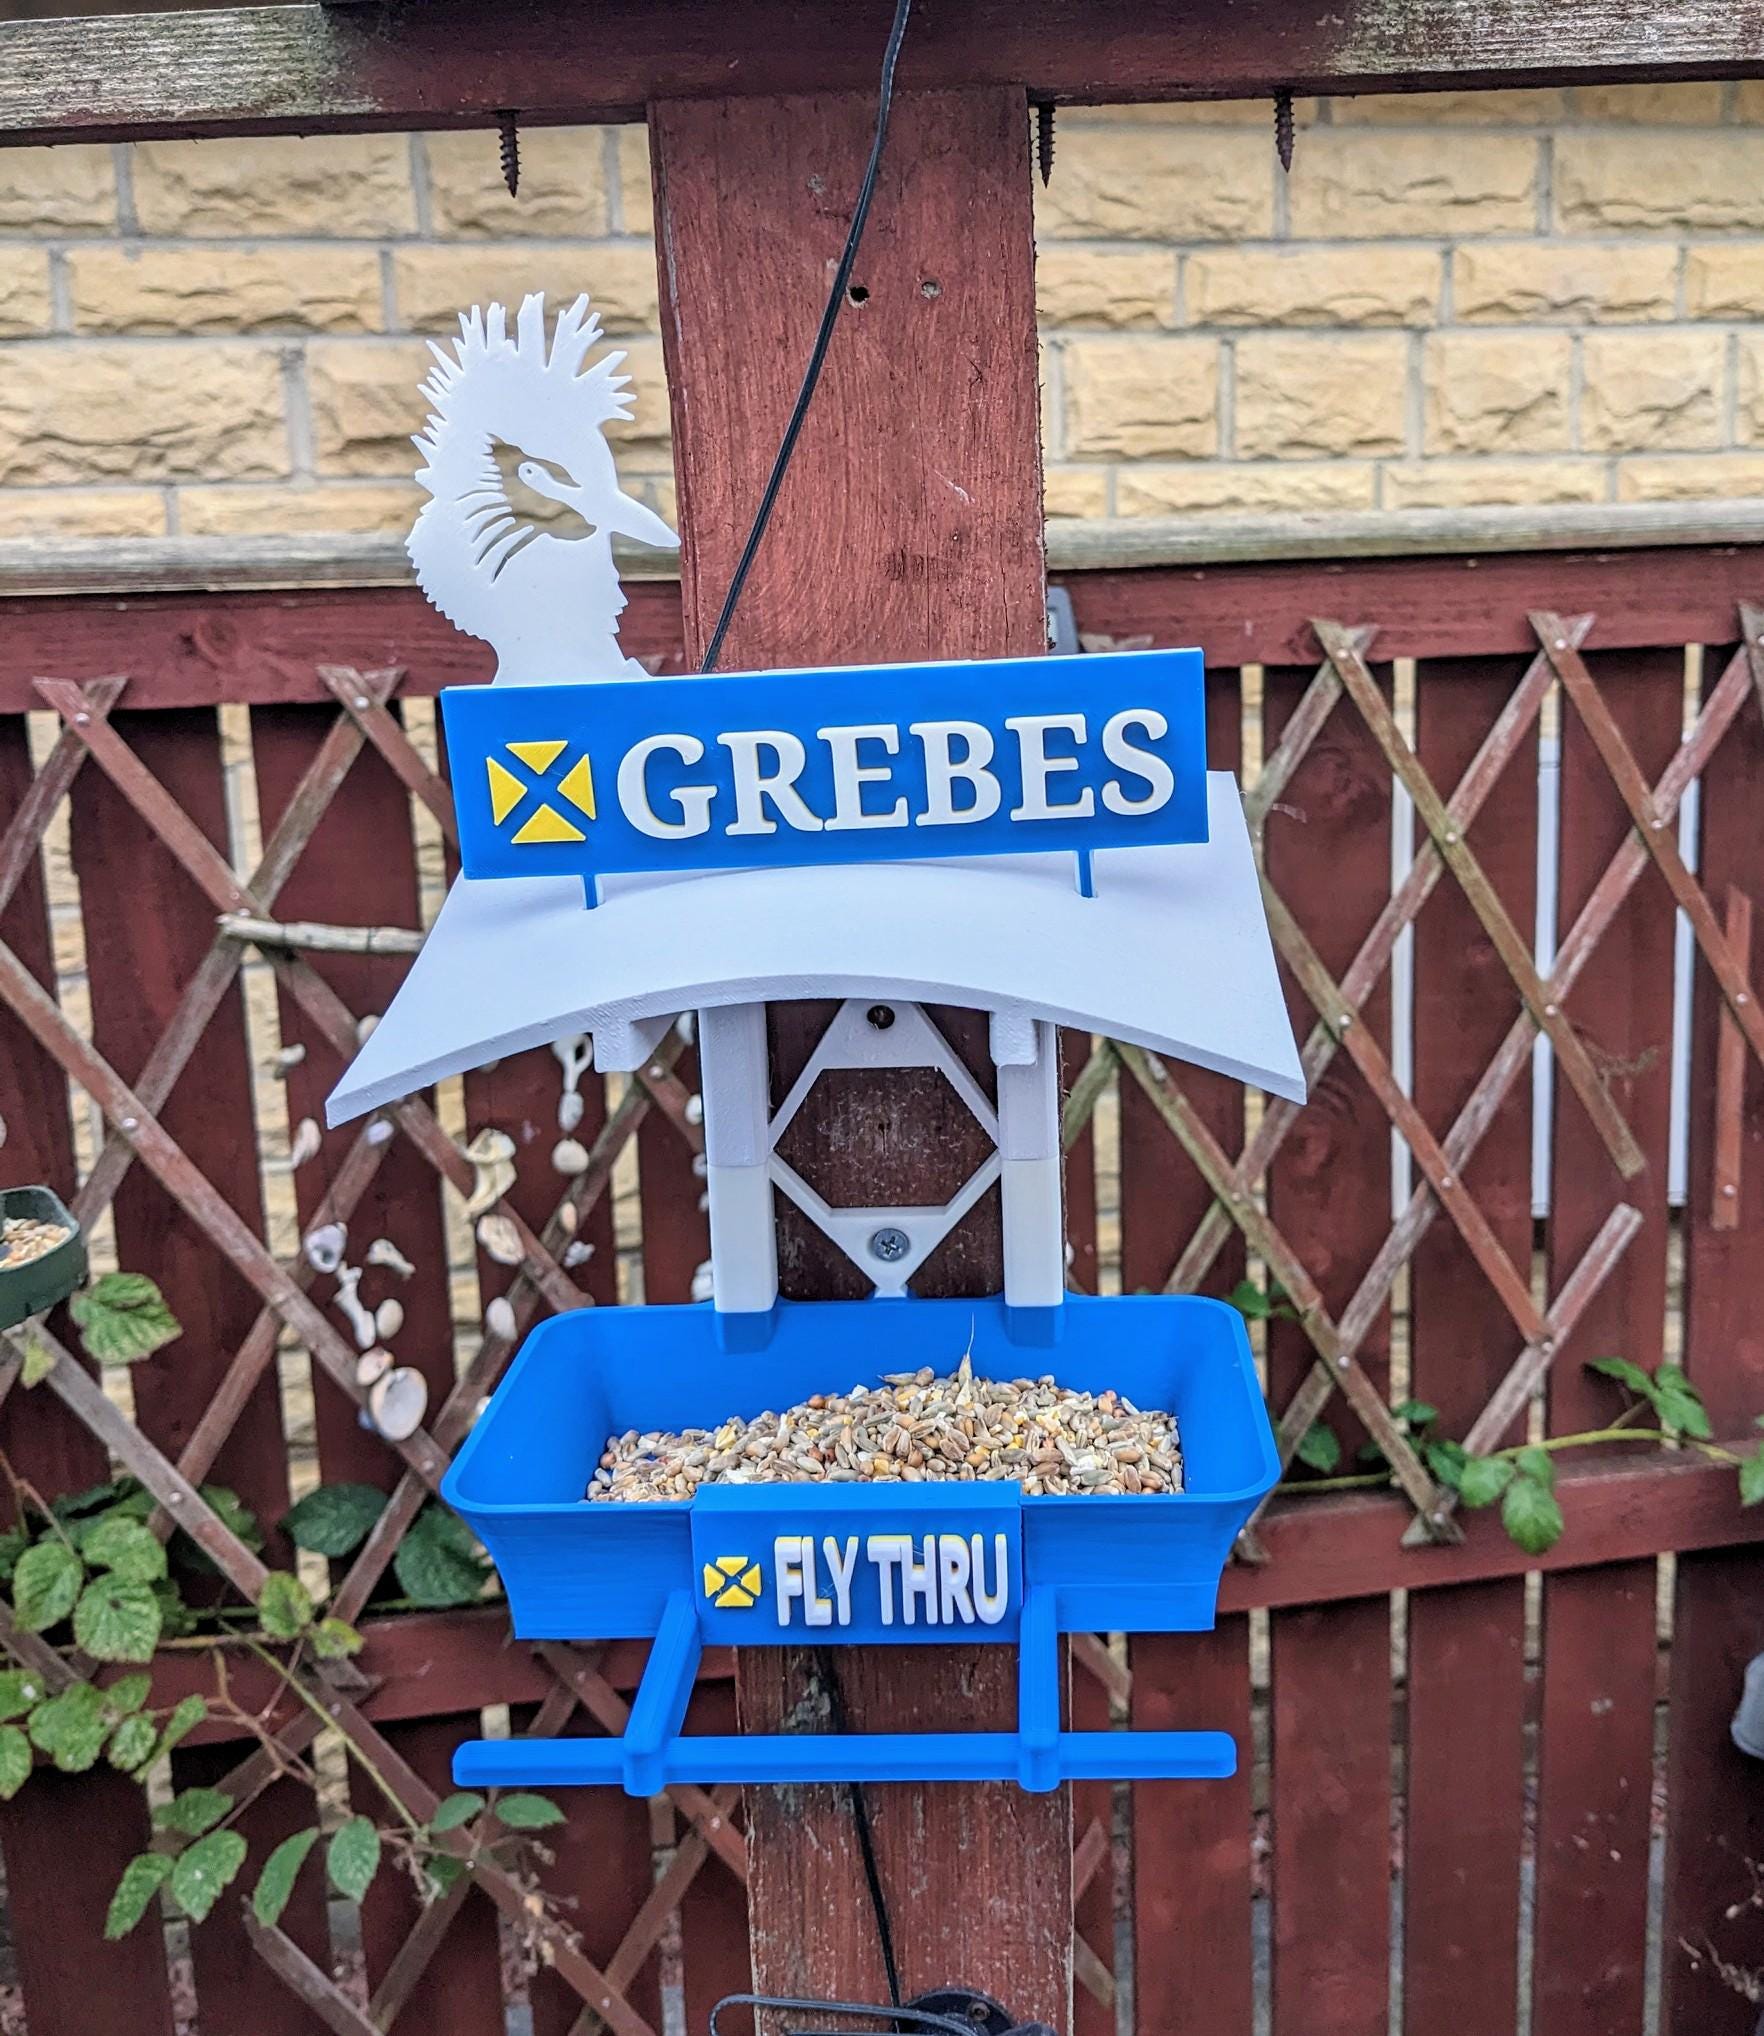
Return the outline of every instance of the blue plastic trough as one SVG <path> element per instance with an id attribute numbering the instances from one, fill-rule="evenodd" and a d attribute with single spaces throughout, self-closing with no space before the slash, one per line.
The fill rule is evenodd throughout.
<path id="1" fill-rule="evenodd" d="M 521 1639 L 654 1638 L 624 1737 L 468 1742 L 457 1751 L 454 1778 L 466 1786 L 616 1783 L 641 1796 L 674 1781 L 1011 1780 L 1042 1790 L 1069 1779 L 1222 1776 L 1235 1770 L 1235 1744 L 1222 1732 L 1061 1732 L 1057 1635 L 1061 1631 L 1184 1631 L 1213 1626 L 1219 1577 L 1236 1533 L 1279 1474 L 1278 1460 L 1240 1316 L 1227 1305 L 1198 1297 L 1068 1297 L 1057 1342 L 1029 1349 L 1011 1339 L 1002 1300 L 781 1302 L 764 1348 L 730 1355 L 709 1306 L 582 1310 L 549 1321 L 531 1336 L 449 1471 L 442 1492 L 495 1558 Z M 1059 1384 L 1174 1411 L 1185 1482 L 1180 1495 L 1026 1496 L 1011 1483 L 716 1485 L 683 1503 L 592 1503 L 583 1496 L 609 1436 L 714 1425 L 927 1364 L 951 1371 L 967 1350 L 980 1378 L 1051 1374 Z M 1016 1642 L 1020 1662 L 1017 1730 L 903 1735 L 682 1735 L 681 1728 L 703 1645 L 937 1642 Z"/>

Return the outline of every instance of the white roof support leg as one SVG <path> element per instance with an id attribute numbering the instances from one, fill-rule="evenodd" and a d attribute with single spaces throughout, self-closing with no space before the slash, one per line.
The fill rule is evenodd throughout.
<path id="1" fill-rule="evenodd" d="M 1041 1309 L 1059 1307 L 1066 1289 L 1056 1031 L 1048 1021 L 1034 1021 L 1034 1060 L 997 1065 L 1005 1299 L 1008 1307 Z"/>
<path id="2" fill-rule="evenodd" d="M 704 1117 L 714 1307 L 721 1315 L 769 1316 L 779 1294 L 770 1157 L 769 1088 L 765 1006 L 758 1002 L 705 1009 L 699 1013 L 698 1036 Z"/>

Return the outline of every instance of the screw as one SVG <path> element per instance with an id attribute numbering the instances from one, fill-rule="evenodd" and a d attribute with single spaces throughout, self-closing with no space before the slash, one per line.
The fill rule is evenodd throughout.
<path id="1" fill-rule="evenodd" d="M 501 170 L 505 184 L 511 197 L 517 196 L 520 173 L 519 139 L 516 112 L 509 110 L 498 114 Z"/>
<path id="2" fill-rule="evenodd" d="M 1036 147 L 1039 175 L 1044 188 L 1050 183 L 1055 151 L 1055 107 L 1052 101 L 1038 103 L 1036 107 Z"/>
<path id="3" fill-rule="evenodd" d="M 895 1020 L 895 1014 L 892 1008 L 883 1004 L 871 1006 L 866 1015 L 868 1023 L 879 1031 L 884 1031 L 892 1027 Z"/>
<path id="4" fill-rule="evenodd" d="M 893 1226 L 885 1226 L 872 1234 L 869 1240 L 869 1250 L 875 1258 L 885 1263 L 895 1263 L 904 1258 L 910 1249 L 910 1240 L 904 1230 Z"/>
<path id="5" fill-rule="evenodd" d="M 1291 172 L 1294 148 L 1294 131 L 1293 100 L 1290 90 L 1282 89 L 1276 92 L 1274 100 L 1275 142 L 1277 156 L 1284 172 Z"/>

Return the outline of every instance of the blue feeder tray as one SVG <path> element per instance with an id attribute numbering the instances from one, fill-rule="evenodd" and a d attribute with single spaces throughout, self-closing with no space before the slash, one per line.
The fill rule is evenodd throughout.
<path id="1" fill-rule="evenodd" d="M 495 1558 L 520 1639 L 654 1639 L 623 1738 L 471 1741 L 458 1748 L 453 1772 L 460 1786 L 619 1783 L 639 1797 L 675 1782 L 1010 1780 L 1041 1791 L 1068 1779 L 1218 1777 L 1235 1771 L 1235 1743 L 1218 1731 L 1076 1732 L 1059 1730 L 1059 1632 L 1204 1630 L 1214 1623 L 1218 1580 L 1236 1534 L 1280 1471 L 1241 1316 L 1226 1304 L 1199 1297 L 1067 1297 L 1056 1343 L 1031 1350 L 1012 1340 L 1002 1299 L 778 1303 L 764 1347 L 731 1356 L 709 1305 L 580 1310 L 544 1323 L 528 1340 L 443 1482 L 443 1494 Z M 709 1485 L 681 1503 L 592 1503 L 583 1496 L 610 1435 L 717 1425 L 928 1363 L 947 1373 L 967 1350 L 980 1378 L 1051 1374 L 1058 1384 L 1175 1412 L 1185 1483 L 1179 1495 L 1025 1496 L 1015 1483 Z M 1020 1666 L 1016 1731 L 851 1735 L 682 1735 L 681 1729 L 703 1645 L 927 1643 L 1016 1642 Z"/>

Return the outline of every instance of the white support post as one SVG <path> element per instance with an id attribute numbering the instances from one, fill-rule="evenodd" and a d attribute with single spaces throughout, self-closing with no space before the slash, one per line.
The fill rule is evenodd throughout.
<path id="1" fill-rule="evenodd" d="M 1009 1308 L 1052 1308 L 1062 1304 L 1065 1288 L 1065 1246 L 1062 1202 L 1060 1130 L 1055 1027 L 1045 1021 L 1035 1021 L 1035 1054 L 1032 1061 L 998 1064 L 997 1079 L 1005 1299 Z"/>
<path id="2" fill-rule="evenodd" d="M 714 1307 L 721 1314 L 768 1314 L 778 1299 L 778 1273 L 770 1167 L 769 1084 L 764 1003 L 706 1008 L 699 1013 L 698 1038 L 704 1117 Z"/>

